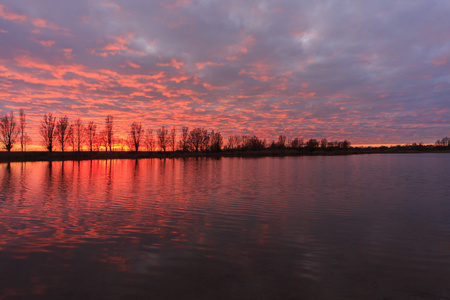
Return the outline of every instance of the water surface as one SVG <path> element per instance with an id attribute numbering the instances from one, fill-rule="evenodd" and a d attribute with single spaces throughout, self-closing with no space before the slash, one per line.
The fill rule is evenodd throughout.
<path id="1" fill-rule="evenodd" d="M 325 299 L 450 299 L 450 154 L 385 154 L 355 156 L 260 158 L 106 160 L 73 162 L 35 162 L 0 164 L 0 299 Z"/>

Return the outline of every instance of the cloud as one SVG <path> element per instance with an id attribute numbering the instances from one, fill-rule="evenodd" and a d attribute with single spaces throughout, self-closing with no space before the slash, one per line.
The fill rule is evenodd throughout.
<path id="1" fill-rule="evenodd" d="M 13 21 L 18 22 L 23 22 L 27 21 L 27 17 L 24 15 L 17 14 L 10 11 L 3 5 L 0 5 L 0 17 L 4 19 Z"/>
<path id="2" fill-rule="evenodd" d="M 416 141 L 431 142 L 449 134 L 448 112 L 449 74 L 448 54 L 450 49 L 447 29 L 450 5 L 444 1 L 436 2 L 413 0 L 408 2 L 331 0 L 312 1 L 176 1 L 160 3 L 141 0 L 129 2 L 107 1 L 79 1 L 62 4 L 55 0 L 45 0 L 28 3 L 6 0 L 0 6 L 0 96 L 0 112 L 9 111 L 11 107 L 28 106 L 33 133 L 37 139 L 37 125 L 43 113 L 50 111 L 92 119 L 101 124 L 106 112 L 118 115 L 118 132 L 126 133 L 129 119 L 143 118 L 154 123 L 143 124 L 155 129 L 159 126 L 185 125 L 219 129 L 225 134 L 245 134 L 246 129 L 270 140 L 280 134 L 337 139 L 350 139 L 354 144 L 369 143 L 396 143 Z"/>

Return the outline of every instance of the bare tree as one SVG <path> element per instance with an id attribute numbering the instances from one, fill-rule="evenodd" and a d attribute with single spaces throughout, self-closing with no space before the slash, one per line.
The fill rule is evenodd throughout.
<path id="1" fill-rule="evenodd" d="M 97 134 L 96 134 L 94 138 L 93 145 L 93 149 L 98 152 L 100 151 L 102 144 L 102 135 L 103 133 L 101 132 Z"/>
<path id="2" fill-rule="evenodd" d="M 158 143 L 160 147 L 163 151 L 166 151 L 166 148 L 169 141 L 168 133 L 168 129 L 166 129 L 163 125 L 161 128 L 157 130 L 158 142 Z"/>
<path id="3" fill-rule="evenodd" d="M 94 148 L 96 137 L 96 126 L 93 121 L 90 121 L 88 124 L 87 128 L 84 130 L 86 130 L 86 134 L 89 150 L 90 151 L 92 152 Z"/>
<path id="4" fill-rule="evenodd" d="M 173 153 L 175 151 L 176 141 L 175 142 L 176 136 L 176 131 L 175 127 L 172 127 L 171 132 L 170 130 L 169 143 L 172 148 Z"/>
<path id="5" fill-rule="evenodd" d="M 290 144 L 291 148 L 296 149 L 300 148 L 303 144 L 303 139 L 295 138 L 293 139 L 292 139 Z"/>
<path id="6" fill-rule="evenodd" d="M 65 146 L 69 139 L 69 123 L 68 118 L 69 117 L 65 116 L 59 119 L 56 126 L 56 133 L 57 139 L 61 147 L 61 151 L 64 152 Z"/>
<path id="7" fill-rule="evenodd" d="M 445 137 L 440 140 L 439 139 L 435 142 L 435 146 L 449 146 L 450 148 L 450 138 L 446 137 Z"/>
<path id="8" fill-rule="evenodd" d="M 125 151 L 125 146 L 128 146 L 130 143 L 122 138 L 117 138 L 115 142 L 115 144 L 119 146 L 120 151 Z"/>
<path id="9" fill-rule="evenodd" d="M 350 141 L 344 140 L 341 145 L 341 148 L 346 150 L 347 149 L 349 148 L 351 144 Z"/>
<path id="10" fill-rule="evenodd" d="M 109 150 L 112 151 L 113 137 L 113 119 L 112 115 L 107 115 L 106 121 L 106 125 L 105 130 L 106 130 L 107 148 L 109 147 Z"/>
<path id="11" fill-rule="evenodd" d="M 245 150 L 250 150 L 257 151 L 265 149 L 267 144 L 265 139 L 260 139 L 256 136 L 253 136 L 246 135 L 242 136 L 241 148 Z"/>
<path id="12" fill-rule="evenodd" d="M 74 123 L 73 125 L 74 129 L 73 130 L 74 138 L 74 142 L 76 146 L 76 148 L 78 152 L 81 151 L 85 135 L 85 131 L 84 126 L 81 119 L 79 118 L 77 118 Z"/>
<path id="13" fill-rule="evenodd" d="M 311 139 L 307 141 L 306 145 L 309 149 L 309 150 L 313 151 L 315 149 L 319 146 L 319 142 L 316 139 L 312 138 Z"/>
<path id="14" fill-rule="evenodd" d="M 24 135 L 23 144 L 23 148 L 25 152 L 28 144 L 29 145 L 32 141 L 30 137 L 26 134 Z"/>
<path id="15" fill-rule="evenodd" d="M 147 150 L 148 151 L 153 151 L 155 144 L 155 143 L 153 135 L 153 131 L 152 129 L 148 129 L 145 135 L 145 139 L 144 139 Z"/>
<path id="16" fill-rule="evenodd" d="M 202 133 L 201 128 L 194 128 L 194 129 L 190 131 L 188 141 L 190 146 L 193 150 L 197 152 L 199 150 L 201 143 Z"/>
<path id="17" fill-rule="evenodd" d="M 209 147 L 209 142 L 210 138 L 207 130 L 206 130 L 202 128 L 195 128 L 190 132 L 189 137 L 189 143 L 194 150 L 197 151 L 203 151 L 208 149 Z"/>
<path id="18" fill-rule="evenodd" d="M 140 149 L 139 148 L 142 137 L 143 132 L 142 125 L 141 123 L 133 122 L 131 126 L 130 133 L 130 140 L 132 145 L 136 152 Z"/>
<path id="19" fill-rule="evenodd" d="M 284 149 L 286 144 L 286 136 L 282 135 L 279 135 L 278 141 L 277 144 L 277 148 L 282 149 Z"/>
<path id="20" fill-rule="evenodd" d="M 11 110 L 11 113 L 1 117 L 0 122 L 0 129 L 2 137 L 1 136 L 3 147 L 9 152 L 10 152 L 14 145 L 18 136 L 19 132 L 19 128 L 17 128 L 15 118 L 13 113 Z"/>
<path id="21" fill-rule="evenodd" d="M 106 127 L 104 130 L 100 132 L 98 136 L 97 135 L 98 149 L 100 149 L 102 147 L 106 148 L 105 149 L 106 152 L 108 148 L 108 133 Z"/>
<path id="22" fill-rule="evenodd" d="M 48 113 L 50 114 L 45 114 L 43 120 L 41 121 L 40 128 L 40 134 L 42 138 L 42 142 L 43 144 L 49 152 L 52 152 L 53 148 L 53 144 L 56 138 L 55 132 L 56 122 L 56 117 L 53 117 L 52 113 Z"/>
<path id="23" fill-rule="evenodd" d="M 231 150 L 238 149 L 240 146 L 240 137 L 232 134 L 228 137 L 228 140 L 227 149 Z"/>
<path id="24" fill-rule="evenodd" d="M 326 138 L 322 138 L 320 142 L 320 146 L 323 150 L 327 148 L 328 142 Z"/>
<path id="25" fill-rule="evenodd" d="M 75 150 L 75 139 L 74 128 L 75 128 L 74 124 L 70 124 L 67 131 L 67 142 L 72 148 L 73 153 Z"/>
<path id="26" fill-rule="evenodd" d="M 20 137 L 21 151 L 23 152 L 24 150 L 26 134 L 25 135 L 26 117 L 23 109 L 20 109 Z"/>
<path id="27" fill-rule="evenodd" d="M 209 149 L 210 137 L 207 130 L 206 130 L 202 128 L 202 135 L 200 149 L 201 151 L 205 151 Z"/>
<path id="28" fill-rule="evenodd" d="M 213 152 L 218 152 L 222 150 L 223 140 L 222 136 L 220 132 L 214 132 L 214 129 L 211 133 L 210 138 L 210 150 Z"/>
<path id="29" fill-rule="evenodd" d="M 189 145 L 188 140 L 189 134 L 188 127 L 184 126 L 182 128 L 182 133 L 181 138 L 179 142 L 180 147 L 179 148 L 184 152 L 188 151 L 189 149 Z"/>

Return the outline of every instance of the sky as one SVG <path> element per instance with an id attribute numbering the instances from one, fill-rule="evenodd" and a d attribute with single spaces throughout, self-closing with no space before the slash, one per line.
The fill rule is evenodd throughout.
<path id="1" fill-rule="evenodd" d="M 39 125 L 45 113 L 52 113 L 58 117 L 67 115 L 71 121 L 79 117 L 86 123 L 93 120 L 99 129 L 104 127 L 106 115 L 113 115 L 116 135 L 125 137 L 133 121 L 142 122 L 144 128 L 155 130 L 161 126 L 180 128 L 184 126 L 220 131 L 225 137 L 230 134 L 249 134 L 272 140 L 279 136 L 340 140 L 349 139 L 354 145 L 387 144 L 400 144 L 416 142 L 431 143 L 450 134 L 450 1 L 434 0 L 388 0 L 247 1 L 185 0 L 155 1 L 142 0 L 114 1 L 80 0 L 75 1 L 43 0 L 29 1 L 1 0 L 0 5 L 0 115 L 14 111 L 17 117 L 21 107 L 27 116 L 27 131 L 35 144 L 39 144 Z"/>

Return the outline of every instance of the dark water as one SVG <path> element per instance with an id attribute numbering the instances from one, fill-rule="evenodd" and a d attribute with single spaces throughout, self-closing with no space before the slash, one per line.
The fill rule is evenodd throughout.
<path id="1" fill-rule="evenodd" d="M 0 164 L 0 299 L 450 299 L 450 154 L 398 154 L 332 157 L 304 157 L 244 159 L 240 158 L 169 160 L 129 160 L 62 162 L 43 162 Z"/>

